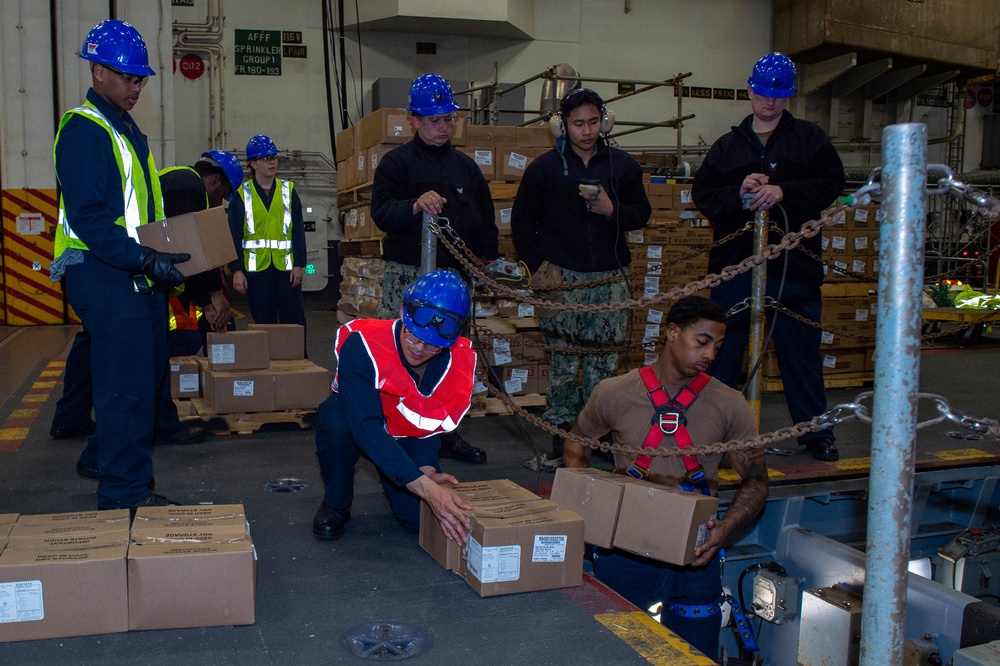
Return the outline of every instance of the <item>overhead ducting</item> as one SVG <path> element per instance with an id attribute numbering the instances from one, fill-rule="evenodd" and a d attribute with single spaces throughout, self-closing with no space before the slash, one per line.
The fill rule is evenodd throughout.
<path id="1" fill-rule="evenodd" d="M 534 30 L 534 0 L 492 0 L 488 2 L 471 2 L 460 0 L 366 0 L 358 5 L 358 15 L 354 21 L 350 16 L 344 18 L 348 27 L 358 27 L 363 30 L 520 39 L 532 39 Z"/>

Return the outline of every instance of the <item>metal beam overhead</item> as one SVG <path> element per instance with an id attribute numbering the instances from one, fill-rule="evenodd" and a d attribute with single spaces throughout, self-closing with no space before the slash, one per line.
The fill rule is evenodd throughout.
<path id="1" fill-rule="evenodd" d="M 918 77 L 926 72 L 927 68 L 927 64 L 920 64 L 900 70 L 896 70 L 890 71 L 878 77 L 869 83 L 865 89 L 865 99 L 876 99 L 881 97 L 889 92 Z"/>
<path id="2" fill-rule="evenodd" d="M 842 97 L 861 88 L 892 69 L 892 60 L 889 58 L 856 67 L 838 78 L 832 85 L 832 94 L 836 97 Z"/>
<path id="3" fill-rule="evenodd" d="M 960 70 L 951 70 L 945 72 L 915 79 L 895 89 L 896 98 L 900 100 L 907 99 L 917 96 L 938 85 L 948 82 L 960 74 Z"/>
<path id="4" fill-rule="evenodd" d="M 798 95 L 804 96 L 812 93 L 849 71 L 857 65 L 857 53 L 849 53 L 817 63 L 807 64 L 796 64 L 798 75 Z"/>

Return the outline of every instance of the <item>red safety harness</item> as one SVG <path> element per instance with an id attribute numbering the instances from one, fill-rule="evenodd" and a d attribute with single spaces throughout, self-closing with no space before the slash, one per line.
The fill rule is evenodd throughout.
<path id="1" fill-rule="evenodd" d="M 671 399 L 665 388 L 659 383 L 651 366 L 644 366 L 639 369 L 640 376 L 647 390 L 647 394 L 655 409 L 650 430 L 641 447 L 655 450 L 659 447 L 664 435 L 673 435 L 679 449 L 683 449 L 692 446 L 692 441 L 687 431 L 685 412 L 696 400 L 712 377 L 702 372 L 680 390 L 675 397 Z M 690 491 L 697 487 L 706 495 L 712 494 L 706 482 L 704 469 L 695 456 L 681 456 L 687 470 L 687 480 L 681 484 L 682 489 Z M 652 461 L 651 456 L 642 455 L 626 470 L 629 475 L 639 479 L 648 479 L 648 468 Z"/>

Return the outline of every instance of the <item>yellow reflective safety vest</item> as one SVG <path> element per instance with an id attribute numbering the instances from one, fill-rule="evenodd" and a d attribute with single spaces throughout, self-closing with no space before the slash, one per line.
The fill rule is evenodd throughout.
<path id="1" fill-rule="evenodd" d="M 294 184 L 290 181 L 275 179 L 275 195 L 272 199 L 270 207 L 266 207 L 258 194 L 251 178 L 241 186 L 245 215 L 243 240 L 244 266 L 247 271 L 253 272 L 262 271 L 273 264 L 278 270 L 291 271 L 293 267 L 292 246 L 292 222 L 291 203 Z"/>
<path id="2" fill-rule="evenodd" d="M 98 124 L 108 132 L 121 176 L 125 208 L 122 216 L 116 219 L 116 224 L 125 227 L 129 236 L 138 242 L 137 227 L 152 221 L 147 218 L 149 196 L 153 198 L 155 219 L 163 219 L 163 202 L 155 165 L 151 150 L 147 158 L 147 167 L 151 176 L 151 189 L 147 190 L 145 177 L 141 161 L 130 142 L 120 134 L 102 113 L 88 101 L 81 106 L 66 112 L 62 117 L 53 148 L 53 159 L 55 163 L 55 147 L 58 143 L 62 129 L 74 115 L 79 115 Z M 88 251 L 87 245 L 72 231 L 72 221 L 67 219 L 63 200 L 60 195 L 59 221 L 57 225 L 54 249 L 54 258 L 58 258 L 68 247 Z"/>

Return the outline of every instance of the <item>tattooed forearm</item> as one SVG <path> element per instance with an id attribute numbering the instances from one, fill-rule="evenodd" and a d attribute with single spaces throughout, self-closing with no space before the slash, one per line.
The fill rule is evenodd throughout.
<path id="1" fill-rule="evenodd" d="M 734 453 L 729 456 L 734 469 L 739 475 L 741 479 L 741 484 L 727 510 L 724 517 L 725 521 L 734 527 L 741 525 L 751 520 L 758 515 L 763 508 L 768 495 L 768 475 L 765 457 L 762 449 L 753 449 L 748 451 Z"/>

